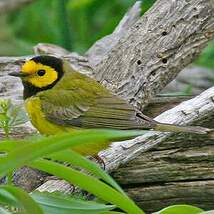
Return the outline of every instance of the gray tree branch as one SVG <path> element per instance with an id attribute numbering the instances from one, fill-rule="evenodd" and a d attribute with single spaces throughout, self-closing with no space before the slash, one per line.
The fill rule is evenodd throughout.
<path id="1" fill-rule="evenodd" d="M 207 90 L 194 98 L 183 102 L 175 107 L 169 110 L 164 112 L 155 118 L 159 122 L 182 125 L 200 124 L 200 121 L 209 120 L 211 121 L 212 125 L 211 127 L 214 127 L 214 122 L 212 119 L 214 115 L 214 87 L 212 87 Z M 121 164 L 126 163 L 136 157 L 143 152 L 147 151 L 162 142 L 164 142 L 173 135 L 177 137 L 177 134 L 170 133 L 148 132 L 149 133 L 135 139 L 120 143 L 113 144 L 110 148 L 100 154 L 100 155 L 104 160 L 106 164 L 107 169 L 110 171 L 117 168 Z"/>
<path id="2" fill-rule="evenodd" d="M 214 6 L 212 0 L 193 0 L 189 1 L 181 0 L 170 1 L 166 0 L 158 0 L 149 11 L 134 24 L 111 50 L 94 69 L 94 75 L 96 79 L 120 96 L 127 100 L 134 105 L 141 109 L 150 101 L 152 97 L 165 87 L 168 83 L 174 79 L 179 72 L 196 58 L 208 41 L 212 39 L 214 35 Z"/>
<path id="3" fill-rule="evenodd" d="M 107 171 L 114 171 L 113 175 L 126 189 L 128 193 L 140 203 L 142 207 L 146 207 L 150 212 L 161 208 L 161 206 L 171 203 L 170 197 L 173 193 L 174 202 L 182 202 L 180 195 L 175 190 L 184 192 L 183 186 L 178 186 L 184 181 L 189 181 L 185 183 L 185 188 L 190 192 L 183 203 L 191 203 L 192 194 L 199 205 L 201 198 L 197 194 L 200 192 L 208 191 L 208 188 L 204 190 L 204 185 L 211 185 L 208 187 L 214 189 L 213 182 L 211 182 L 213 178 L 213 165 L 212 161 L 213 155 L 213 138 L 206 136 L 198 136 L 187 134 L 180 134 L 153 132 L 149 132 L 141 136 L 131 140 L 113 143 L 107 150 L 100 152 L 100 157 L 105 161 Z M 164 112 L 155 118 L 157 121 L 182 125 L 205 124 L 209 127 L 214 127 L 214 86 L 194 98 L 183 102 L 170 110 Z M 38 188 L 39 191 L 60 191 L 69 193 L 71 188 L 67 182 L 63 181 L 58 181 L 50 179 Z M 158 187 L 161 193 L 165 182 L 171 192 L 166 192 L 163 197 L 161 194 L 154 195 Z M 196 180 L 197 190 L 191 191 L 193 180 Z M 213 193 L 212 197 L 208 199 L 204 205 L 206 209 L 213 199 Z M 153 200 L 160 200 L 153 208 Z M 209 163 L 209 167 L 205 167 L 203 161 L 205 159 L 207 160 L 206 165 Z M 204 178 L 208 180 L 201 186 L 199 180 L 203 182 Z M 147 195 L 140 194 L 147 191 Z M 141 184 L 138 192 L 137 189 L 139 184 Z M 166 201 L 161 201 L 164 196 Z M 146 184 L 147 188 L 143 188 Z M 181 165 L 181 160 L 183 160 Z"/>
<path id="4" fill-rule="evenodd" d="M 109 39 L 100 40 L 105 44 L 99 46 L 97 42 L 90 50 L 84 58 L 75 53 L 71 53 L 52 45 L 48 45 L 41 44 L 34 49 L 39 53 L 46 53 L 53 54 L 68 59 L 73 66 L 81 72 L 85 72 L 95 78 L 115 93 L 122 97 L 141 109 L 148 103 L 152 101 L 154 95 L 161 91 L 169 82 L 175 78 L 179 71 L 194 60 L 208 42 L 214 35 L 214 5 L 212 0 L 192 0 L 188 1 L 182 0 L 158 0 L 155 4 L 143 17 L 139 18 L 139 3 L 135 3 L 135 9 L 130 9 L 135 13 L 127 12 L 132 24 L 124 28 L 125 20 L 121 25 L 124 31 L 116 30 L 117 33 L 122 32 L 115 40 L 111 46 L 111 43 L 114 39 L 114 33 L 108 37 Z M 178 139 L 174 142 L 191 142 L 186 140 L 187 136 L 177 134 L 150 132 L 138 138 L 125 142 L 113 144 L 108 150 L 104 151 L 100 154 L 105 161 L 109 171 L 115 170 L 119 166 L 139 157 L 140 154 L 165 142 L 169 145 L 172 139 Z M 199 125 L 203 122 L 213 127 L 214 97 L 214 88 L 212 87 L 193 99 L 186 101 L 157 117 L 157 121 L 179 124 L 188 125 L 196 123 Z M 19 65 L 30 56 L 18 58 L 0 58 L 1 84 L 0 96 L 15 98 L 19 103 L 21 99 L 21 84 L 15 79 L 10 79 L 4 75 L 9 71 L 19 69 Z M 60 181 L 50 181 L 43 184 L 39 189 L 40 191 L 49 190 L 68 190 L 70 186 Z M 133 197 L 140 197 L 134 193 L 134 189 L 126 187 Z M 193 135 L 188 135 L 189 138 L 197 139 L 199 138 Z M 114 174 L 120 180 L 120 174 Z M 192 188 L 192 186 L 187 184 L 187 188 Z M 198 178 L 204 180 L 206 176 Z M 205 135 L 201 140 L 206 140 Z M 211 145 L 209 150 L 213 150 Z"/>

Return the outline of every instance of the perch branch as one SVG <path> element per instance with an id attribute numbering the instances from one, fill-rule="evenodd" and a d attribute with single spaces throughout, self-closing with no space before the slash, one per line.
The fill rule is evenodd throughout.
<path id="1" fill-rule="evenodd" d="M 105 46 L 110 46 L 110 50 L 103 49 L 102 57 L 98 61 L 100 63 L 92 62 L 96 57 L 96 51 L 93 52 L 93 48 L 88 52 L 86 57 L 82 58 L 78 54 L 73 58 L 73 53 L 69 53 L 61 49 L 59 56 L 73 60 L 75 65 L 79 66 L 79 72 L 83 69 L 91 74 L 91 65 L 93 68 L 92 76 L 120 96 L 141 108 L 151 101 L 152 97 L 166 86 L 168 82 L 175 78 L 175 77 L 181 69 L 194 60 L 208 42 L 213 38 L 214 26 L 213 14 L 214 6 L 211 0 L 192 0 L 188 1 L 180 0 L 169 1 L 165 0 L 158 0 L 154 6 L 146 13 L 144 17 L 140 18 L 136 9 L 136 17 L 130 27 L 127 27 L 112 47 L 109 43 L 109 40 L 105 40 Z M 113 170 L 121 164 L 131 160 L 144 151 L 163 142 L 173 136 L 169 133 L 148 133 L 141 137 L 127 142 L 113 144 L 111 148 L 101 153 L 101 156 L 106 160 L 108 170 Z M 190 124 L 196 122 L 198 119 L 203 120 L 209 117 L 213 117 L 213 88 L 210 88 L 199 96 L 183 103 L 172 109 L 160 115 L 156 119 L 162 122 L 167 122 L 181 124 Z M 25 57 L 23 58 L 8 58 L 0 59 L 1 80 L 3 80 L 1 96 L 14 97 L 14 95 L 20 103 L 21 97 L 21 85 L 15 78 L 5 81 L 5 74 L 9 71 L 14 70 L 19 68 L 19 64 Z M 58 189 L 63 192 L 64 184 L 55 186 L 51 180 L 41 186 L 39 190 L 45 190 L 49 182 L 49 191 Z M 6 83 L 10 87 L 4 87 Z M 58 48 L 51 50 L 49 47 L 50 52 Z M 180 136 L 176 133 L 176 137 Z M 64 190 L 67 190 L 67 185 Z"/>
<path id="2" fill-rule="evenodd" d="M 173 124 L 184 125 L 189 125 L 193 124 L 197 122 L 197 125 L 201 121 L 205 120 L 207 117 L 211 118 L 214 114 L 214 87 L 207 90 L 194 98 L 183 102 L 175 107 L 159 115 L 154 119 L 160 122 Z M 110 148 L 100 154 L 100 155 L 104 160 L 106 164 L 106 168 L 110 171 L 117 168 L 120 164 L 128 162 L 132 159 L 136 157 L 141 153 L 147 151 L 153 147 L 163 142 L 168 138 L 172 136 L 172 133 L 150 132 L 146 134 L 133 140 L 125 141 L 127 142 L 117 143 L 113 144 Z"/>
<path id="3" fill-rule="evenodd" d="M 117 169 L 120 165 L 129 162 L 134 159 L 141 154 L 158 145 L 172 138 L 175 134 L 171 133 L 149 132 L 141 136 L 132 140 L 130 140 L 121 142 L 113 143 L 109 149 L 102 151 L 99 155 L 104 161 L 106 165 L 106 170 L 111 171 Z M 213 118 L 214 114 L 214 86 L 194 98 L 183 102 L 177 106 L 161 114 L 157 117 L 155 119 L 160 122 L 170 123 L 182 125 L 190 125 L 195 123 L 199 123 L 208 119 Z M 60 191 L 67 192 L 68 184 L 64 181 L 58 182 L 60 189 L 55 185 L 57 180 L 49 180 L 38 188 L 39 191 L 52 191 L 54 188 L 54 191 Z M 176 134 L 176 137 L 180 140 L 183 139 Z M 211 127 L 214 126 L 213 121 Z M 181 133 L 180 136 L 184 136 Z"/>

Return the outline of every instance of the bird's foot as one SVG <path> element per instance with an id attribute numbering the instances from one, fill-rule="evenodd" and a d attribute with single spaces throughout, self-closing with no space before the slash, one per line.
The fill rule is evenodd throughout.
<path id="1" fill-rule="evenodd" d="M 104 171 L 106 167 L 105 164 L 104 160 L 98 155 L 94 155 L 96 156 L 92 156 L 94 157 L 92 158 L 96 160 L 96 163 L 98 163 Z"/>

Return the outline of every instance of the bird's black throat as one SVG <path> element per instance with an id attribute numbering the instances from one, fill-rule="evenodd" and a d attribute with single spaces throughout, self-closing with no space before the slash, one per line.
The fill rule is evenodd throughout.
<path id="1" fill-rule="evenodd" d="M 53 88 L 56 83 L 59 80 L 56 80 L 56 81 L 49 85 L 45 87 L 39 88 L 40 87 L 36 87 L 29 83 L 24 81 L 22 82 L 24 87 L 23 96 L 23 98 L 24 100 L 30 97 L 35 95 L 40 92 L 43 91 Z"/>

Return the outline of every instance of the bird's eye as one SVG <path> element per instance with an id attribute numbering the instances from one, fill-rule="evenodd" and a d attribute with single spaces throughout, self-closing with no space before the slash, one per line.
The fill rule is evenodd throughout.
<path id="1" fill-rule="evenodd" d="M 45 70 L 40 70 L 37 72 L 38 76 L 44 76 L 46 72 Z"/>

